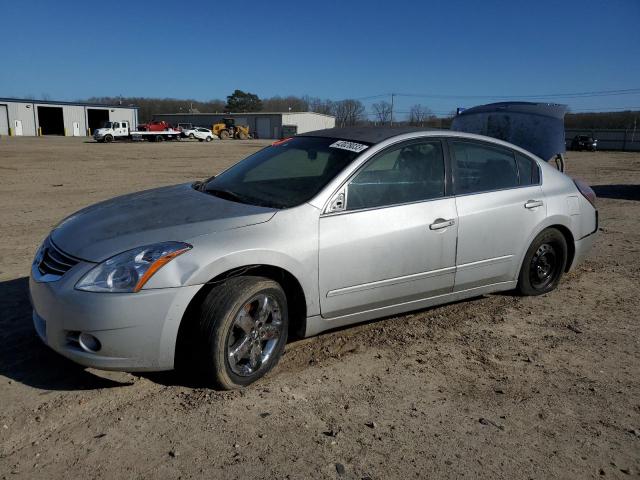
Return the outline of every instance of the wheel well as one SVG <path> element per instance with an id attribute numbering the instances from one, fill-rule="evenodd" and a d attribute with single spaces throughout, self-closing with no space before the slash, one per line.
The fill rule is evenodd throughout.
<path id="1" fill-rule="evenodd" d="M 553 228 L 558 230 L 562 233 L 565 238 L 567 246 L 567 262 L 565 268 L 565 273 L 569 270 L 573 261 L 575 254 L 575 247 L 574 238 L 570 230 L 566 227 L 562 225 L 553 225 L 547 228 Z"/>
<path id="2" fill-rule="evenodd" d="M 269 265 L 250 265 L 229 270 L 215 277 L 206 283 L 195 295 L 187 307 L 180 323 L 176 345 L 176 363 L 181 359 L 189 357 L 189 353 L 192 349 L 190 343 L 196 322 L 198 308 L 212 289 L 229 278 L 248 274 L 268 278 L 279 283 L 283 289 L 287 298 L 289 323 L 288 338 L 293 339 L 303 338 L 306 330 L 306 301 L 303 289 L 296 277 L 282 268 Z"/>

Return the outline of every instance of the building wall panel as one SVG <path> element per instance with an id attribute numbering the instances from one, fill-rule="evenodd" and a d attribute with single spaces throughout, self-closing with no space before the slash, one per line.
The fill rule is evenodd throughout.
<path id="1" fill-rule="evenodd" d="M 85 108 L 82 106 L 63 106 L 63 114 L 65 133 L 68 136 L 73 136 L 74 134 L 73 123 L 76 122 L 79 124 L 79 136 L 86 136 L 86 129 Z"/>
<path id="2" fill-rule="evenodd" d="M 311 131 L 335 127 L 335 119 L 334 117 L 310 113 L 286 113 L 282 115 L 282 125 L 296 125 L 298 128 L 297 133 L 305 133 Z"/>
<path id="3" fill-rule="evenodd" d="M 132 128 L 135 129 L 137 126 L 137 119 L 135 113 L 136 113 L 135 109 L 125 108 L 109 108 L 109 121 L 128 121 Z"/>
<path id="4" fill-rule="evenodd" d="M 9 125 L 7 105 L 5 104 L 0 104 L 0 136 L 4 135 L 8 135 L 9 131 Z"/>
<path id="5" fill-rule="evenodd" d="M 13 102 L 7 102 L 9 121 L 9 126 L 15 134 L 14 124 L 16 120 L 22 121 L 23 136 L 35 136 L 36 132 L 35 111 L 33 103 Z"/>

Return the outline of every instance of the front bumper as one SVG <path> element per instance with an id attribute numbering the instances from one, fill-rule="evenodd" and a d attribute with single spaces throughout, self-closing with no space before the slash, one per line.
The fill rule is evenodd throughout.
<path id="1" fill-rule="evenodd" d="M 34 326 L 39 336 L 49 347 L 68 358 L 85 366 L 108 370 L 137 371 L 156 371 L 172 369 L 174 365 L 175 347 L 179 325 L 187 306 L 201 286 L 195 286 L 142 290 L 136 293 L 118 294 L 78 291 L 74 287 L 77 282 L 94 264 L 80 262 L 57 281 L 49 282 L 37 282 L 38 273 L 33 267 L 29 284 Z M 77 340 L 80 333 L 88 333 L 99 340 L 101 348 L 94 352 L 82 347 Z"/>

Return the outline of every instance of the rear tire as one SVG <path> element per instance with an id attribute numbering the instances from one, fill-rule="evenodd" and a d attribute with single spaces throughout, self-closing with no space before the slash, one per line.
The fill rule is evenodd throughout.
<path id="1" fill-rule="evenodd" d="M 533 241 L 525 255 L 518 280 L 517 289 L 522 295 L 531 296 L 541 295 L 550 292 L 556 288 L 565 269 L 567 260 L 567 244 L 564 235 L 555 228 L 550 228 L 541 232 Z"/>
<path id="2" fill-rule="evenodd" d="M 199 310 L 199 322 L 195 337 L 199 343 L 197 361 L 208 379 L 218 387 L 224 389 L 234 389 L 251 384 L 269 372 L 277 363 L 282 354 L 287 340 L 288 322 L 286 295 L 278 283 L 267 278 L 254 276 L 244 276 L 229 279 L 212 289 L 204 300 Z"/>
<path id="3" fill-rule="evenodd" d="M 207 136 L 205 141 L 207 142 L 211 142 L 212 141 L 212 137 L 208 136 Z"/>
<path id="4" fill-rule="evenodd" d="M 221 140 L 225 140 L 229 139 L 230 136 L 228 131 L 226 130 L 222 130 L 221 132 L 220 130 L 219 136 Z"/>
<path id="5" fill-rule="evenodd" d="M 195 137 L 193 133 L 190 133 L 189 136 L 190 139 L 194 139 Z"/>
<path id="6" fill-rule="evenodd" d="M 158 142 L 162 142 L 164 141 L 164 137 L 161 135 L 156 135 L 155 137 L 155 141 Z"/>
<path id="7" fill-rule="evenodd" d="M 238 137 L 240 140 L 244 140 L 248 139 L 248 137 L 246 133 L 241 131 L 238 135 Z"/>

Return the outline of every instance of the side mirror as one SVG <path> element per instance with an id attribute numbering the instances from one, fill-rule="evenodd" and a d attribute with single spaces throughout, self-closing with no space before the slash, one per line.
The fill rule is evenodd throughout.
<path id="1" fill-rule="evenodd" d="M 343 190 L 335 194 L 331 200 L 327 208 L 325 213 L 331 213 L 340 212 L 346 210 L 346 189 Z"/>

